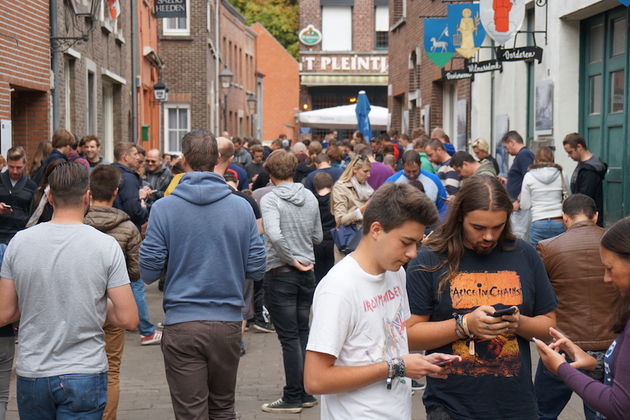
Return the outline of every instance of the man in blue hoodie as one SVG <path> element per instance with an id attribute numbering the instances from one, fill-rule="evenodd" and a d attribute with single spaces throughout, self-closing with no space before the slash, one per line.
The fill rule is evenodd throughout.
<path id="1" fill-rule="evenodd" d="M 186 173 L 172 194 L 154 203 L 150 215 L 147 234 L 140 250 L 141 277 L 148 283 L 158 280 L 163 268 L 167 266 L 163 305 L 165 316 L 162 344 L 166 373 L 176 419 L 233 419 L 236 381 L 240 350 L 244 278 L 259 280 L 264 275 L 266 262 L 265 252 L 251 207 L 245 200 L 234 195 L 222 177 L 212 172 L 219 156 L 216 138 L 206 131 L 194 131 L 185 135 L 182 140 L 183 162 Z"/>

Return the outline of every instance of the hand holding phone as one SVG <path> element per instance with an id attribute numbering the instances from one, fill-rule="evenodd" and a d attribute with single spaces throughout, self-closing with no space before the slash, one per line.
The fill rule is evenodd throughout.
<path id="1" fill-rule="evenodd" d="M 497 318 L 506 315 L 512 315 L 516 312 L 518 308 L 515 306 L 497 310 L 492 314 L 490 316 Z"/>

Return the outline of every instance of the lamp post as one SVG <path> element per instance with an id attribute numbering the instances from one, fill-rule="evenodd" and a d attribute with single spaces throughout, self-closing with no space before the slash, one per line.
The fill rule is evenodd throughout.
<path id="1" fill-rule="evenodd" d="M 219 74 L 219 78 L 224 92 L 223 101 L 223 109 L 224 127 L 224 131 L 228 132 L 227 106 L 228 94 L 231 83 L 233 78 L 233 74 L 226 66 Z"/>
<path id="2" fill-rule="evenodd" d="M 254 138 L 255 136 L 255 125 L 254 123 L 257 119 L 256 110 L 257 112 L 257 100 L 256 98 L 253 94 L 249 93 L 247 99 L 247 103 L 249 111 L 252 116 L 251 123 L 251 134 Z"/>

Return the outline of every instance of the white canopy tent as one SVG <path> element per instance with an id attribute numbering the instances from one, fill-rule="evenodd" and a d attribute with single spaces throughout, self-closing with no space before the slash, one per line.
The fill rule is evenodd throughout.
<path id="1" fill-rule="evenodd" d="M 298 119 L 300 124 L 306 127 L 325 128 L 352 129 L 357 127 L 357 121 L 355 111 L 356 105 L 353 104 L 298 113 Z M 369 116 L 371 126 L 373 130 L 386 129 L 388 124 L 388 108 L 376 106 L 371 106 L 371 110 Z"/>

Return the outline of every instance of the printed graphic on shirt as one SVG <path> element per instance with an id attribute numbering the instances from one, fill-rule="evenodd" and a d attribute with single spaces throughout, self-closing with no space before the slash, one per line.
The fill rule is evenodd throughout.
<path id="1" fill-rule="evenodd" d="M 395 357 L 400 357 L 401 353 L 400 349 L 405 345 L 407 341 L 405 321 L 404 317 L 402 304 L 399 304 L 398 308 L 393 319 L 383 318 L 383 326 L 385 334 L 385 345 L 383 351 L 383 357 L 385 361 Z"/>
<path id="2" fill-rule="evenodd" d="M 522 287 L 520 278 L 516 272 L 510 271 L 502 271 L 494 273 L 461 273 L 451 281 L 450 292 L 453 308 L 459 313 L 464 314 L 472 311 L 481 305 L 493 305 L 509 306 L 522 304 Z M 491 340 L 474 339 L 474 355 L 470 355 L 470 340 L 458 340 L 452 344 L 453 354 L 462 356 L 462 363 L 452 364 L 451 373 L 467 376 L 497 376 L 508 377 L 518 375 L 520 368 L 519 349 L 516 335 L 506 336 L 501 335 Z"/>

